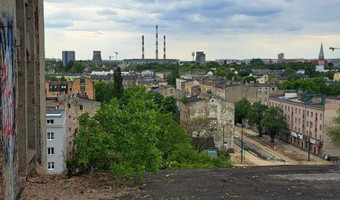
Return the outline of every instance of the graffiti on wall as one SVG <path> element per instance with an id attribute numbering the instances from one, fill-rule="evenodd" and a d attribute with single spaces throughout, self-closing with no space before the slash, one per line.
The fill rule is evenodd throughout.
<path id="1" fill-rule="evenodd" d="M 16 95 L 16 82 L 14 58 L 15 58 L 15 50 L 13 42 L 14 41 L 13 30 L 14 32 L 13 23 L 13 17 L 4 17 L 6 23 L 2 23 L 0 15 L 0 71 L 1 69 L 0 78 L 0 90 L 1 124 L 2 135 L 3 155 L 3 171 L 4 181 L 2 186 L 5 191 L 5 198 L 10 199 L 14 199 L 17 193 L 17 165 L 18 167 L 17 158 L 17 148 L 16 115 Z"/>
<path id="2" fill-rule="evenodd" d="M 13 46 L 13 27 L 9 25 L 5 26 L 0 23 L 0 53 L 1 81 L 0 83 L 1 91 L 2 127 L 3 142 L 4 156 L 4 162 L 16 159 L 14 158 L 16 147 L 15 143 L 16 135 L 16 126 L 15 119 L 16 121 L 15 110 L 15 73 L 13 59 L 13 54 L 14 50 Z"/>

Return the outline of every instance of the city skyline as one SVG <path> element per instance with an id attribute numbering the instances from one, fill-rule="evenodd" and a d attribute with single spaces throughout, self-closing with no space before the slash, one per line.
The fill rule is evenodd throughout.
<path id="1" fill-rule="evenodd" d="M 182 60 L 192 60 L 191 52 L 204 51 L 208 60 L 233 58 L 237 59 L 256 58 L 277 58 L 278 53 L 285 52 L 285 58 L 300 58 L 313 59 L 318 57 L 320 43 L 324 42 L 325 58 L 340 58 L 340 51 L 330 51 L 329 46 L 340 46 L 340 22 L 336 19 L 340 18 L 340 14 L 336 11 L 340 9 L 340 3 L 336 2 L 303 1 L 287 0 L 270 1 L 266 0 L 246 1 L 212 0 L 208 4 L 203 0 L 187 1 L 164 1 L 136 0 L 117 1 L 102 0 L 98 1 L 62 0 L 55 1 L 45 0 L 45 14 L 46 58 L 61 58 L 61 50 L 76 50 L 77 59 L 91 59 L 93 50 L 101 50 L 104 61 L 108 59 L 109 55 L 113 56 L 115 51 L 119 52 L 118 59 L 133 58 L 142 58 L 141 36 L 145 34 L 145 58 L 155 58 L 155 25 L 159 25 L 160 44 L 159 49 L 163 47 L 161 37 L 166 34 L 167 40 L 167 58 L 178 58 Z"/>

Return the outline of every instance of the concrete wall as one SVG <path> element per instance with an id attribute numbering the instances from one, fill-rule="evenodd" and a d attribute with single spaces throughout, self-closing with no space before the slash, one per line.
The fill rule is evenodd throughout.
<path id="1" fill-rule="evenodd" d="M 3 155 L 3 182 L 1 183 L 2 193 L 0 197 L 7 199 L 15 199 L 18 191 L 18 136 L 16 119 L 17 105 L 16 91 L 17 87 L 16 70 L 17 64 L 16 55 L 17 55 L 15 43 L 16 33 L 16 18 L 15 1 L 11 0 L 2 0 L 0 3 L 0 56 L 1 78 L 1 121 L 3 149 L 2 153 Z"/>
<path id="2" fill-rule="evenodd" d="M 43 4 L 43 0 L 0 0 L 0 55 L 1 77 L 1 107 L 3 107 L 1 114 L 3 153 L 3 176 L 4 180 L 1 186 L 3 194 L 0 197 L 7 199 L 15 199 L 18 193 L 19 182 L 19 178 L 25 180 L 26 177 L 34 173 L 44 166 L 46 162 L 46 157 L 44 153 L 45 120 L 45 104 L 44 87 L 44 33 Z"/>

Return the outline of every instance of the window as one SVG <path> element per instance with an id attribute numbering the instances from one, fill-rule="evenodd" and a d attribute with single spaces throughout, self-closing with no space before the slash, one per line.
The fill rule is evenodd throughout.
<path id="1" fill-rule="evenodd" d="M 322 125 L 320 125 L 320 130 L 322 130 Z"/>
<path id="2" fill-rule="evenodd" d="M 55 95 L 55 92 L 51 92 L 52 95 Z"/>
<path id="3" fill-rule="evenodd" d="M 71 128 L 69 128 L 69 131 L 71 131 Z"/>
<path id="4" fill-rule="evenodd" d="M 295 118 L 295 123 L 297 123 L 297 118 Z"/>
<path id="5" fill-rule="evenodd" d="M 321 113 L 320 116 L 320 120 L 322 120 L 323 115 Z"/>
<path id="6" fill-rule="evenodd" d="M 68 104 L 68 108 L 71 108 L 71 104 Z"/>
<path id="7" fill-rule="evenodd" d="M 285 104 L 285 111 L 287 111 L 287 106 Z"/>
<path id="8" fill-rule="evenodd" d="M 48 155 L 54 155 L 54 148 L 52 147 L 50 148 L 48 148 Z"/>
<path id="9" fill-rule="evenodd" d="M 83 105 L 80 105 L 80 110 L 83 110 Z"/>
<path id="10" fill-rule="evenodd" d="M 302 113 L 301 112 L 301 109 L 299 109 L 298 114 Z"/>
<path id="11" fill-rule="evenodd" d="M 54 140 L 54 132 L 48 132 L 47 135 L 47 139 L 50 140 Z"/>
<path id="12" fill-rule="evenodd" d="M 309 111 L 307 111 L 307 117 L 309 117 Z"/>
<path id="13" fill-rule="evenodd" d="M 47 124 L 54 124 L 54 120 L 47 120 Z"/>
<path id="14" fill-rule="evenodd" d="M 48 162 L 48 170 L 54 170 L 54 162 Z"/>
<path id="15" fill-rule="evenodd" d="M 311 112 L 311 117 L 313 117 L 313 112 Z"/>
<path id="16" fill-rule="evenodd" d="M 69 118 L 71 118 L 71 115 L 69 115 Z"/>
<path id="17" fill-rule="evenodd" d="M 299 117 L 298 122 L 299 125 L 301 121 Z"/>
<path id="18" fill-rule="evenodd" d="M 309 121 L 307 121 L 307 128 L 309 125 Z"/>
<path id="19" fill-rule="evenodd" d="M 288 105 L 288 112 L 290 112 L 290 107 Z"/>
<path id="20" fill-rule="evenodd" d="M 313 128 L 313 122 L 310 122 L 310 128 Z"/>
<path id="21" fill-rule="evenodd" d="M 295 114 L 297 114 L 297 108 L 295 108 Z"/>

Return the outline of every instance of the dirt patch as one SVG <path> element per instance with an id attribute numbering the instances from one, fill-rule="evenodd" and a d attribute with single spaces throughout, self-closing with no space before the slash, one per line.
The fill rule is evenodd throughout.
<path id="1" fill-rule="evenodd" d="M 165 200 L 198 199 L 271 199 L 275 200 L 298 199 L 306 200 L 333 199 L 339 199 L 340 193 L 340 181 L 331 179 L 332 174 L 340 174 L 340 166 L 286 166 L 264 167 L 245 167 L 221 169 L 172 170 L 161 171 L 155 175 L 146 175 L 141 185 L 133 186 L 128 184 L 115 181 L 111 175 L 102 174 L 89 176 L 78 177 L 69 180 L 61 177 L 47 177 L 32 179 L 27 184 L 21 199 L 95 199 L 102 200 L 125 199 L 161 199 Z M 316 177 L 312 180 L 298 180 L 298 177 Z"/>
<path id="2" fill-rule="evenodd" d="M 86 175 L 69 179 L 63 176 L 41 176 L 29 179 L 21 196 L 21 199 L 26 200 L 48 199 L 61 200 L 67 200 L 72 199 L 76 200 L 91 199 L 118 199 L 124 196 L 131 195 L 138 196 L 140 184 L 136 184 L 125 181 L 119 180 L 115 180 L 113 176 L 109 174 L 97 174 L 93 175 Z"/>

